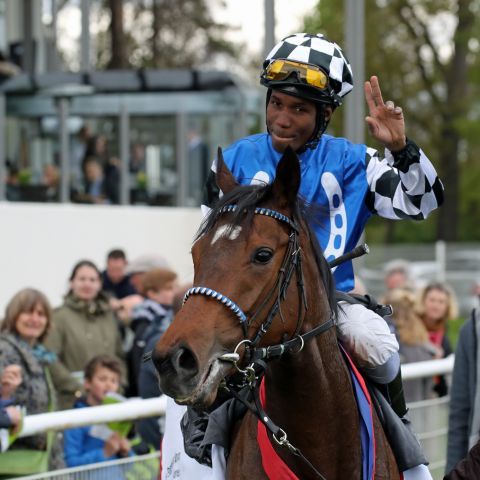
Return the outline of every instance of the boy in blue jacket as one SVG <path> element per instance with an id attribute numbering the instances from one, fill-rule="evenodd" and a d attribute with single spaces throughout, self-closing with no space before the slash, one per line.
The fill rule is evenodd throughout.
<path id="1" fill-rule="evenodd" d="M 106 425 L 93 425 L 69 429 L 64 432 L 64 448 L 65 460 L 68 467 L 83 465 L 126 457 L 132 455 L 129 441 L 118 433 L 113 431 Z M 117 359 L 106 355 L 99 355 L 92 358 L 85 367 L 84 376 L 84 387 L 86 395 L 75 403 L 75 408 L 81 408 L 101 405 L 107 393 L 116 393 L 119 389 L 122 369 Z"/>

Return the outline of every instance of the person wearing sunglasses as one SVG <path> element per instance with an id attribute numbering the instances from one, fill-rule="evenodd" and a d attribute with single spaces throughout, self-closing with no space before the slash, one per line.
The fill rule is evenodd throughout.
<path id="1" fill-rule="evenodd" d="M 325 131 L 335 111 L 353 88 L 352 68 L 340 47 L 321 34 L 298 33 L 286 37 L 275 46 L 264 61 L 260 81 L 266 88 L 266 132 L 242 138 L 223 151 L 225 163 L 240 184 L 269 183 L 274 179 L 276 166 L 288 146 L 298 154 L 301 164 L 301 180 L 300 193 L 309 204 L 319 206 L 312 225 L 327 260 L 331 261 L 354 248 L 359 240 L 368 219 L 375 214 L 391 219 L 423 219 L 443 202 L 443 187 L 433 166 L 424 153 L 412 140 L 406 137 L 403 110 L 391 101 L 384 102 L 377 76 L 373 76 L 363 85 L 369 113 L 365 120 L 373 140 L 385 146 L 385 155 L 372 148 L 329 135 Z M 398 344 L 383 318 L 360 305 L 342 303 L 337 328 L 339 339 L 365 375 L 381 385 L 387 397 L 395 400 L 391 405 L 400 418 L 405 415 L 406 408 L 402 390 Z M 431 478 L 421 449 L 413 436 L 406 452 L 394 452 L 406 478 Z M 348 292 L 354 288 L 353 266 L 350 260 L 339 265 L 333 271 L 338 291 Z M 220 194 L 216 183 L 214 162 L 205 187 L 205 197 L 202 209 L 205 215 Z M 199 476 L 195 478 L 218 478 L 215 462 L 219 452 L 212 447 L 213 477 Z M 167 426 L 163 445 L 169 442 L 169 411 L 177 407 L 167 408 Z M 164 466 L 169 465 L 169 457 L 165 451 Z"/>

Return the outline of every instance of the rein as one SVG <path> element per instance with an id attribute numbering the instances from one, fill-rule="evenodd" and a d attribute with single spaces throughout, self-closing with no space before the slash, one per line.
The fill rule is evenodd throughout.
<path id="1" fill-rule="evenodd" d="M 305 289 L 301 255 L 301 248 L 298 241 L 299 229 L 295 222 L 286 216 L 276 211 L 267 208 L 257 207 L 253 213 L 270 217 L 287 224 L 290 228 L 289 242 L 279 271 L 274 286 L 251 317 L 247 316 L 236 302 L 216 290 L 203 286 L 194 286 L 187 291 L 184 297 L 183 304 L 193 295 L 204 295 L 217 301 L 233 312 L 239 321 L 244 333 L 244 339 L 238 344 L 233 353 L 228 353 L 221 356 L 219 360 L 231 362 L 242 375 L 242 385 L 229 384 L 225 387 L 232 395 L 249 409 L 266 427 L 271 433 L 274 440 L 278 445 L 286 448 L 294 455 L 300 458 L 321 480 L 327 480 L 299 450 L 289 442 L 285 431 L 279 427 L 271 420 L 262 407 L 259 395 L 260 382 L 264 375 L 267 366 L 266 362 L 274 359 L 278 359 L 289 353 L 296 354 L 302 351 L 306 342 L 323 333 L 334 326 L 334 319 L 330 318 L 320 325 L 301 335 L 298 334 L 303 322 L 303 314 L 308 308 Z M 294 272 L 296 272 L 299 301 L 298 307 L 297 326 L 292 338 L 282 343 L 262 348 L 257 346 L 270 327 L 278 312 L 282 318 L 281 303 L 284 300 Z M 252 322 L 271 300 L 276 293 L 276 299 L 259 328 L 252 339 L 248 339 L 248 328 Z M 245 369 L 241 369 L 237 364 L 241 357 L 237 351 L 242 344 L 246 345 L 246 355 L 250 363 Z M 236 388 L 248 386 L 252 394 L 254 403 L 249 403 L 239 396 Z M 227 205 L 220 210 L 218 214 L 234 212 L 238 209 L 236 205 Z"/>

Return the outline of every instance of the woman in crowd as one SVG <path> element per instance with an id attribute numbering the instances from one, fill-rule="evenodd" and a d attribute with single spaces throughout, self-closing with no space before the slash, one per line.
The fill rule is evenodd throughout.
<path id="1" fill-rule="evenodd" d="M 46 349 L 42 344 L 50 329 L 51 323 L 51 309 L 48 301 L 44 294 L 29 287 L 18 292 L 11 300 L 7 306 L 5 316 L 0 328 L 0 372 L 10 371 L 9 375 L 2 375 L 1 395 L 2 401 L 24 407 L 29 415 L 52 411 L 55 407 L 55 394 L 51 380 L 49 369 L 55 362 L 55 354 Z M 49 470 L 64 467 L 61 443 L 56 441 L 56 436 L 53 432 L 15 440 L 9 449 L 30 449 L 38 451 L 50 451 Z M 0 454 L 0 466 L 2 463 L 2 455 L 8 455 L 8 451 L 4 454 Z"/>
<path id="2" fill-rule="evenodd" d="M 384 303 L 392 305 L 393 313 L 391 317 L 397 338 L 400 347 L 399 351 L 402 364 L 430 360 L 441 355 L 441 350 L 430 342 L 429 334 L 424 324 L 419 316 L 415 311 L 415 295 L 409 290 L 398 288 L 389 291 L 384 298 Z M 404 387 L 405 397 L 407 402 L 418 401 L 433 397 L 433 379 L 425 377 L 414 380 L 404 381 Z"/>
<path id="3" fill-rule="evenodd" d="M 54 311 L 53 318 L 53 327 L 45 344 L 58 355 L 58 361 L 52 370 L 53 379 L 59 395 L 59 404 L 61 408 L 71 408 L 76 398 L 81 395 L 82 383 L 82 373 L 88 361 L 96 355 L 103 354 L 114 356 L 118 358 L 124 366 L 120 332 L 106 295 L 101 290 L 101 276 L 100 272 L 94 263 L 88 260 L 82 260 L 75 265 L 70 276 L 70 289 L 65 297 L 63 305 Z M 126 375 L 123 375 L 123 384 Z"/>
<path id="4" fill-rule="evenodd" d="M 456 318 L 458 314 L 458 309 L 455 294 L 448 285 L 438 282 L 429 284 L 421 290 L 418 299 L 417 311 L 425 326 L 428 332 L 430 342 L 436 346 L 440 352 L 437 358 L 444 358 L 450 355 L 453 351 L 449 340 L 447 336 L 448 322 Z M 439 396 L 443 396 L 447 394 L 448 390 L 445 378 L 443 376 L 435 378 L 435 384 L 434 389 Z"/>

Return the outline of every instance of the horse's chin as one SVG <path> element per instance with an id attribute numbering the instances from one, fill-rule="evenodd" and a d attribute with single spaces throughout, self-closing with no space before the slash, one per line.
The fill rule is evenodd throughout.
<path id="1" fill-rule="evenodd" d="M 178 397 L 174 399 L 177 404 L 192 406 L 198 409 L 205 410 L 209 408 L 213 403 L 215 401 L 220 383 L 224 379 L 231 368 L 231 364 L 223 362 L 217 359 L 214 359 L 203 372 L 199 382 L 192 392 L 187 395 L 182 397 Z"/>

